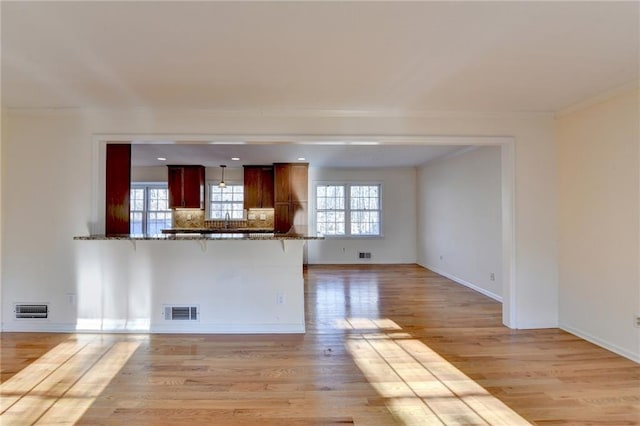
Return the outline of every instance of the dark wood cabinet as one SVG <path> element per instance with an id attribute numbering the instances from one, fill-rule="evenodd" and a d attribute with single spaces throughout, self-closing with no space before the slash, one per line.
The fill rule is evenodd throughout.
<path id="1" fill-rule="evenodd" d="M 287 163 L 278 163 L 274 165 L 274 199 L 276 204 L 283 203 L 290 203 L 290 165 Z"/>
<path id="2" fill-rule="evenodd" d="M 244 209 L 257 208 L 274 208 L 274 171 L 273 166 L 244 166 Z"/>
<path id="3" fill-rule="evenodd" d="M 197 165 L 168 165 L 168 181 L 169 203 L 169 208 L 195 208 L 204 209 L 205 167 Z"/>
<path id="4" fill-rule="evenodd" d="M 298 163 L 290 165 L 290 201 L 293 203 L 306 203 L 308 200 L 308 164 L 296 164 Z"/>
<path id="5" fill-rule="evenodd" d="M 131 173 L 131 144 L 110 144 L 106 145 L 106 164 L 105 211 L 106 215 L 105 222 L 105 235 L 130 234 L 130 195 Z"/>
<path id="6" fill-rule="evenodd" d="M 288 232 L 292 226 L 304 226 L 308 225 L 308 163 L 276 163 L 274 166 L 274 198 L 275 202 L 274 219 L 274 227 L 276 232 Z"/>

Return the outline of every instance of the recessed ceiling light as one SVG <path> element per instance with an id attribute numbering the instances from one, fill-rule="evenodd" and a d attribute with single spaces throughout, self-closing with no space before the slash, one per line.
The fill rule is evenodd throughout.
<path id="1" fill-rule="evenodd" d="M 164 157 L 158 157 L 157 160 L 161 161 L 165 161 L 168 160 Z"/>
<path id="2" fill-rule="evenodd" d="M 307 159 L 304 157 L 298 157 L 297 160 L 300 161 L 304 161 Z"/>
<path id="3" fill-rule="evenodd" d="M 235 161 L 239 161 L 241 159 L 238 157 L 232 157 L 231 160 Z"/>

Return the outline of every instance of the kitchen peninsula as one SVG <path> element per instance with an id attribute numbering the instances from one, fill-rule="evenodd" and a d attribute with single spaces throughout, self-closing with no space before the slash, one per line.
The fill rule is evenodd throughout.
<path id="1" fill-rule="evenodd" d="M 171 225 L 151 233 L 129 233 L 145 227 L 131 227 L 131 144 L 107 143 L 106 147 L 105 234 L 75 237 L 78 288 L 76 330 L 98 331 L 139 331 L 165 333 L 303 333 L 305 329 L 303 267 L 305 240 L 322 238 L 308 233 L 307 163 L 276 163 L 269 165 L 244 165 L 242 198 L 234 200 L 234 192 L 226 193 L 228 201 L 242 201 L 241 208 L 214 209 L 210 204 L 222 204 L 225 189 L 224 174 L 225 165 L 221 165 L 221 179 L 205 200 L 206 168 L 198 164 L 167 164 L 167 206 L 171 211 Z"/>
<path id="2" fill-rule="evenodd" d="M 163 333 L 305 333 L 303 262 L 303 251 L 306 240 L 323 238 L 294 228 L 288 234 L 239 232 L 204 234 L 117 235 L 106 236 L 100 235 L 77 237 L 76 254 L 84 268 L 78 272 L 79 291 L 78 298 L 78 330 L 126 331 L 143 331 Z"/>

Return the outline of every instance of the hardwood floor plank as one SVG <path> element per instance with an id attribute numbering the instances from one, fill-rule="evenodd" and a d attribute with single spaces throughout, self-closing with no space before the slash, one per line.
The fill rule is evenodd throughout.
<path id="1" fill-rule="evenodd" d="M 559 329 L 511 330 L 501 325 L 501 305 L 495 301 L 416 265 L 309 266 L 305 271 L 306 335 L 168 335 L 4 333 L 0 336 L 1 424 L 182 425 L 186 424 L 245 425 L 314 425 L 477 424 L 607 424 L 640 425 L 640 366 Z"/>

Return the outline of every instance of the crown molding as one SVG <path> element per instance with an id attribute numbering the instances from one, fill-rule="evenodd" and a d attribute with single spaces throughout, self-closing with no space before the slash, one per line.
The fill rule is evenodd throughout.
<path id="1" fill-rule="evenodd" d="M 478 118 L 518 118 L 553 117 L 554 113 L 550 111 L 470 111 L 436 110 L 382 109 L 308 109 L 302 108 L 280 109 L 222 109 L 151 107 L 123 107 L 117 108 L 95 107 L 44 107 L 40 108 L 22 107 L 2 107 L 9 113 L 13 113 L 40 115 L 40 114 L 63 115 L 78 113 L 98 113 L 107 114 L 111 113 L 152 114 L 172 113 L 177 114 L 200 114 L 215 117 L 270 118 L 385 118 L 393 119 L 416 118 L 465 118 L 469 119 Z"/>
<path id="2" fill-rule="evenodd" d="M 555 115 L 555 118 L 559 118 L 606 101 L 612 98 L 629 91 L 640 89 L 640 79 L 637 80 L 633 80 L 622 85 L 598 94 L 592 97 L 559 110 Z"/>

